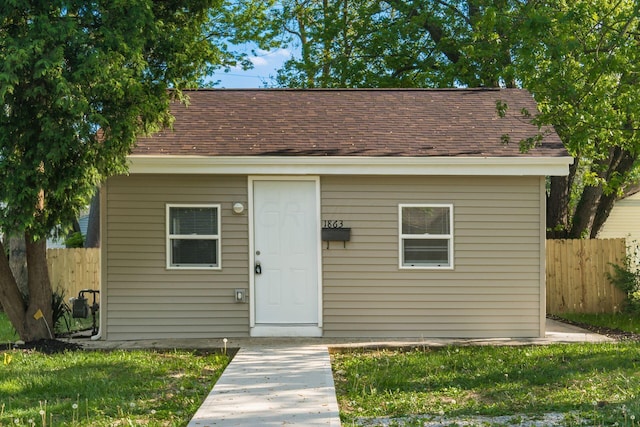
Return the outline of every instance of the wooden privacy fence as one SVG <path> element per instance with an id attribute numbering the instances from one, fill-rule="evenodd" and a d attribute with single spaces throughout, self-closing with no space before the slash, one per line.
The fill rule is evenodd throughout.
<path id="1" fill-rule="evenodd" d="M 51 249 L 47 250 L 47 259 L 49 272 L 52 288 L 55 291 L 59 290 L 64 292 L 65 300 L 78 295 L 79 291 L 85 289 L 100 290 L 100 249 L 96 248 L 76 248 L 72 249 Z"/>
<path id="2" fill-rule="evenodd" d="M 558 314 L 570 312 L 581 313 L 612 313 L 620 311 L 625 297 L 624 293 L 609 282 L 606 273 L 614 273 L 611 264 L 623 265 L 626 254 L 626 239 L 619 239 L 547 240 L 546 251 L 546 271 L 547 313 Z"/>

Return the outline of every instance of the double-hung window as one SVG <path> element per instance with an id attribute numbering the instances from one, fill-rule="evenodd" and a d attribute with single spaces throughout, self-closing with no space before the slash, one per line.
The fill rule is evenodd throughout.
<path id="1" fill-rule="evenodd" d="M 167 228 L 167 268 L 173 269 L 177 268 L 196 269 L 220 269 L 220 205 L 211 204 L 203 205 L 184 205 L 172 204 L 166 206 Z"/>
<path id="2" fill-rule="evenodd" d="M 400 204 L 399 209 L 399 226 L 400 230 L 399 246 L 400 268 L 453 268 L 453 204 Z"/>

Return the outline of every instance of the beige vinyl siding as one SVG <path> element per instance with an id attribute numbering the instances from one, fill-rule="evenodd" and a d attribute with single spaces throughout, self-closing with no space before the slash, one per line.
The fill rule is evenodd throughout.
<path id="1" fill-rule="evenodd" d="M 637 193 L 624 199 L 617 201 L 613 207 L 609 216 L 598 235 L 598 237 L 603 239 L 608 238 L 627 238 L 628 244 L 640 242 L 640 193 Z"/>
<path id="2" fill-rule="evenodd" d="M 321 179 L 322 203 L 322 220 L 343 220 L 345 227 L 351 227 L 351 240 L 346 245 L 336 242 L 323 244 L 324 336 L 331 337 L 481 337 L 540 336 L 543 291 L 541 283 L 543 236 L 544 205 L 540 194 L 541 177 L 354 177 L 326 176 Z M 407 203 L 453 203 L 454 269 L 399 269 L 398 205 Z"/>
<path id="3" fill-rule="evenodd" d="M 243 176 L 176 175 L 132 175 L 110 178 L 106 186 L 106 220 L 103 239 L 105 263 L 103 294 L 107 298 L 103 301 L 102 314 L 106 330 L 102 332 L 106 339 L 219 338 L 230 336 L 248 336 L 249 305 L 234 302 L 234 288 L 248 289 L 248 221 L 246 212 L 240 215 L 232 214 L 232 204 L 237 201 L 247 205 L 247 178 Z M 221 270 L 167 270 L 166 265 L 166 203 L 175 204 L 221 204 Z"/>

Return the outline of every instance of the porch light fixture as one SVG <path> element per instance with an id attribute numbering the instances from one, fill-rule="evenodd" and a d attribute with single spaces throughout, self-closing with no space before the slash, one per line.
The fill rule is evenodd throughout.
<path id="1" fill-rule="evenodd" d="M 233 211 L 235 214 L 239 214 L 243 213 L 245 208 L 243 204 L 239 202 L 235 202 L 233 205 Z"/>

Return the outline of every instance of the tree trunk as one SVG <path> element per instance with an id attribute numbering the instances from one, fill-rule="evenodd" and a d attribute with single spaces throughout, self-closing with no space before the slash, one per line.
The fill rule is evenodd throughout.
<path id="1" fill-rule="evenodd" d="M 43 238 L 35 241 L 27 233 L 26 238 L 29 297 L 29 303 L 26 312 L 25 325 L 26 323 L 25 341 L 53 338 L 54 326 L 52 322 L 52 291 L 48 271 L 46 256 L 46 239 Z M 37 319 L 37 313 L 41 311 L 43 317 Z"/>
<path id="2" fill-rule="evenodd" d="M 0 299 L 4 310 L 8 318 L 18 334 L 23 341 L 26 336 L 25 314 L 26 308 L 25 301 L 22 294 L 19 289 L 13 276 L 5 250 L 4 245 L 0 241 Z"/>
<path id="3" fill-rule="evenodd" d="M 329 32 L 329 28 L 331 21 L 329 14 L 329 7 L 328 0 L 323 0 L 323 21 L 324 25 L 323 32 L 323 49 L 320 82 L 321 87 L 328 87 L 331 77 L 330 73 L 331 71 L 331 51 L 333 40 L 328 36 Z"/>
<path id="4" fill-rule="evenodd" d="M 14 235 L 9 238 L 9 262 L 12 274 L 20 291 L 24 296 L 28 295 L 28 284 L 26 254 L 26 245 L 24 235 L 18 236 Z"/>
<path id="5" fill-rule="evenodd" d="M 599 200 L 598 206 L 597 206 L 593 222 L 591 226 L 590 234 L 589 238 L 593 239 L 597 238 L 597 235 L 604 224 L 610 213 L 617 198 L 615 192 L 608 194 L 602 194 Z"/>
<path id="6" fill-rule="evenodd" d="M 610 148 L 607 157 L 598 161 L 591 170 L 599 171 L 597 176 L 610 185 L 606 195 L 602 184 L 595 186 L 585 186 L 573 217 L 572 226 L 570 237 L 575 238 L 589 237 L 594 238 L 608 217 L 617 196 L 617 192 L 624 183 L 636 160 L 636 156 L 621 147 L 615 146 Z"/>
<path id="7" fill-rule="evenodd" d="M 568 234 L 569 208 L 569 179 L 565 176 L 555 176 L 550 178 L 550 190 L 547 198 L 546 217 L 547 239 L 559 239 L 566 238 Z"/>
<path id="8" fill-rule="evenodd" d="M 311 64 L 310 55 L 311 49 L 309 41 L 308 42 L 307 32 L 304 14 L 304 8 L 301 7 L 297 9 L 296 15 L 296 19 L 299 29 L 299 37 L 302 60 L 303 60 L 305 73 L 306 74 L 307 88 L 311 88 L 315 87 L 315 63 L 311 70 L 309 64 Z"/>
<path id="9" fill-rule="evenodd" d="M 570 238 L 578 239 L 590 236 L 591 232 L 591 228 L 596 215 L 596 210 L 603 192 L 602 185 L 596 186 L 585 186 L 573 216 L 572 226 L 568 236 Z"/>
<path id="10" fill-rule="evenodd" d="M 33 243 L 29 235 L 25 236 L 28 277 L 28 304 L 24 298 L 12 274 L 8 259 L 5 255 L 5 248 L 0 241 L 0 300 L 10 321 L 21 339 L 26 342 L 42 339 L 48 339 L 53 337 L 52 310 L 52 293 L 48 273 L 46 258 L 46 239 L 42 239 Z M 39 309 L 42 313 L 42 317 L 35 316 Z"/>
<path id="11" fill-rule="evenodd" d="M 97 248 L 100 244 L 100 190 L 98 187 L 91 201 L 89 215 L 87 230 L 84 245 L 85 248 Z"/>

